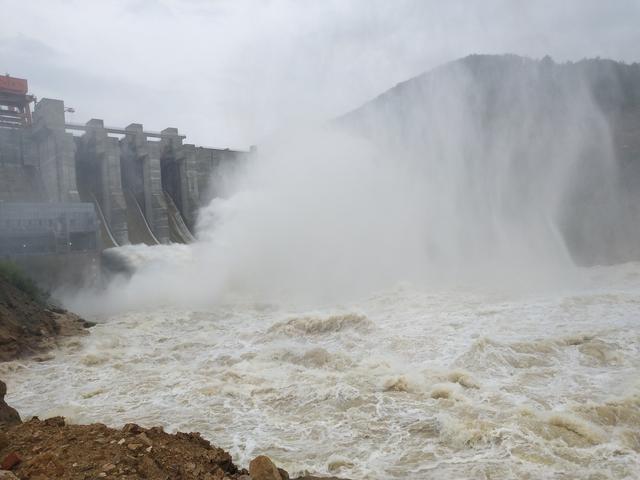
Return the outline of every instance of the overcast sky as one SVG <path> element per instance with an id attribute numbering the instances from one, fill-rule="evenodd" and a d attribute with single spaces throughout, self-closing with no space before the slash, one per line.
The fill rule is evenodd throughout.
<path id="1" fill-rule="evenodd" d="M 320 121 L 351 109 L 400 82 L 442 63 L 473 53 L 515 53 L 539 58 L 547 54 L 560 61 L 599 56 L 630 62 L 640 61 L 640 0 L 485 0 L 481 1 L 393 0 L 0 0 L 0 71 L 29 79 L 31 92 L 39 97 L 63 98 L 77 112 L 68 116 L 69 121 L 84 122 L 91 118 L 103 118 L 110 127 L 142 122 L 149 131 L 174 126 L 189 137 L 187 141 L 207 146 L 245 147 L 302 122 Z"/>

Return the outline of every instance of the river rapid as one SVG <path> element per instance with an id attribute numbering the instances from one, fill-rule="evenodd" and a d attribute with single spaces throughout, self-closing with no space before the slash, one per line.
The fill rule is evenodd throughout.
<path id="1" fill-rule="evenodd" d="M 101 422 L 115 426 L 129 422 L 163 426 L 170 431 L 199 431 L 214 443 L 230 451 L 238 464 L 245 465 L 256 454 L 267 454 L 292 474 L 308 472 L 354 478 L 640 479 L 640 264 L 588 268 L 579 287 L 520 293 L 460 288 L 436 291 L 401 285 L 354 302 L 314 309 L 282 305 L 235 302 L 204 309 L 162 308 L 150 311 L 133 311 L 101 319 L 88 337 L 72 339 L 43 361 L 25 360 L 0 365 L 0 373 L 9 385 L 8 401 L 25 417 L 63 415 L 73 422 Z"/>

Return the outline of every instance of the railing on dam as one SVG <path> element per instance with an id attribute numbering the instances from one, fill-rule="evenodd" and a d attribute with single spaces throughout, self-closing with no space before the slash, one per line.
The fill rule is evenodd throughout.
<path id="1" fill-rule="evenodd" d="M 176 138 L 185 139 L 187 135 L 173 134 L 169 134 L 158 132 L 142 131 L 142 133 L 145 137 L 152 138 Z M 94 126 L 72 123 L 65 123 L 65 129 L 69 130 L 84 131 L 90 131 L 96 128 Z M 121 135 L 129 135 L 139 133 L 135 131 L 124 129 L 126 128 L 106 127 L 102 128 L 109 133 Z"/>

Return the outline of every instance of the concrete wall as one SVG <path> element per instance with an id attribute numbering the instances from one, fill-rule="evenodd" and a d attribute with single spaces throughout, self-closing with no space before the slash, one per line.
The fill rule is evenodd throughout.
<path id="1" fill-rule="evenodd" d="M 11 203 L 0 203 L 0 255 L 18 256 L 78 252 L 95 252 L 99 250 L 98 223 L 96 213 L 91 203 L 29 203 L 13 202 Z"/>
<path id="2" fill-rule="evenodd" d="M 251 152 L 236 151 L 225 149 L 220 149 L 201 147 L 195 147 L 196 156 L 193 170 L 198 192 L 198 208 L 208 205 L 213 198 L 219 197 L 224 195 L 228 177 L 232 176 L 235 170 L 241 166 L 250 156 Z"/>
<path id="3" fill-rule="evenodd" d="M 26 145 L 29 143 L 30 139 L 29 131 L 22 129 L 0 129 L 0 164 L 23 165 L 26 152 Z"/>

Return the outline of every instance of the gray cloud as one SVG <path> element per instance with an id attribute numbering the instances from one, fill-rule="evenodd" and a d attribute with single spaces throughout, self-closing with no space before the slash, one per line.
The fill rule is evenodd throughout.
<path id="1" fill-rule="evenodd" d="M 207 145 L 243 147 L 301 122 L 319 121 L 350 109 L 399 82 L 444 62 L 472 53 L 516 53 L 540 58 L 548 53 L 558 60 L 598 56 L 633 62 L 638 60 L 640 2 L 630 0 L 607 2 L 592 0 L 539 1 L 509 0 L 451 2 L 408 0 L 297 1 L 293 0 L 244 1 L 170 0 L 113 0 L 108 2 L 36 0 L 25 2 L 0 0 L 5 19 L 0 37 L 0 69 L 28 78 L 35 95 L 60 97 L 77 109 L 74 122 L 100 116 L 109 124 L 124 125 L 136 120 L 155 130 L 174 125 L 186 133 L 191 141 Z"/>

